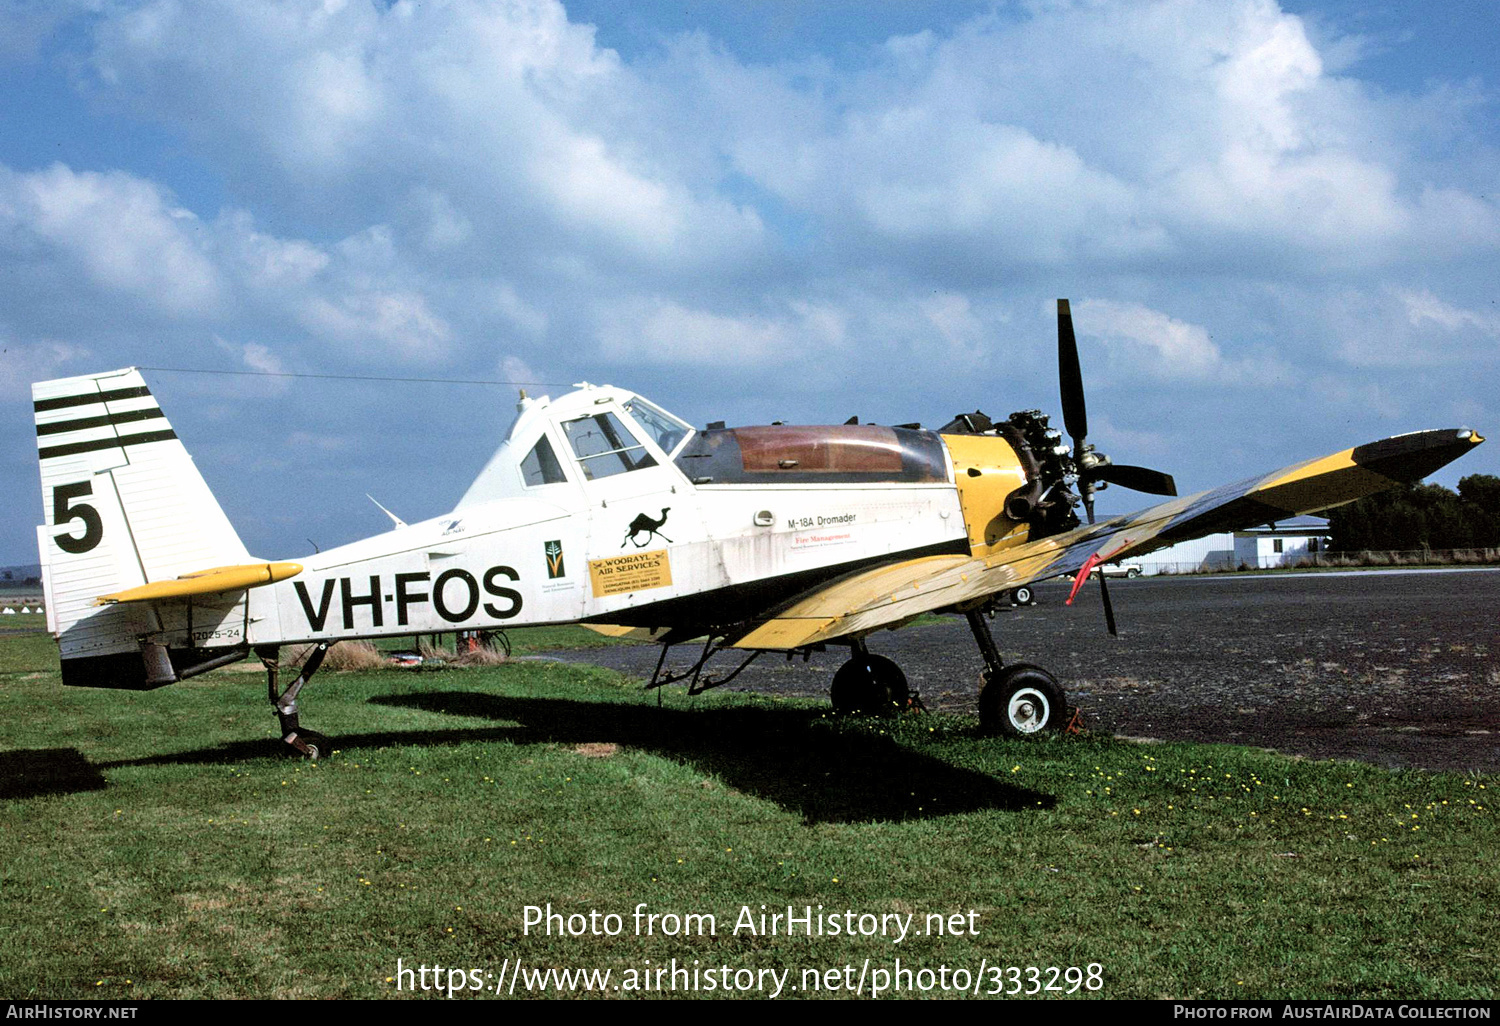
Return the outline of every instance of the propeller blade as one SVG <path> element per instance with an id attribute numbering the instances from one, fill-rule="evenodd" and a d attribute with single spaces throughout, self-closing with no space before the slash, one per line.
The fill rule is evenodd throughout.
<path id="1" fill-rule="evenodd" d="M 1088 474 L 1091 478 L 1145 493 L 1158 495 L 1173 496 L 1178 495 L 1173 476 L 1144 467 L 1116 464 L 1108 464 L 1096 468 Z"/>
<path id="2" fill-rule="evenodd" d="M 1078 352 L 1068 299 L 1059 299 L 1057 303 L 1059 376 L 1062 408 L 1067 433 L 1075 440 L 1075 451 L 1087 434 L 1087 417 Z"/>
<path id="3" fill-rule="evenodd" d="M 1101 570 L 1099 574 L 1099 581 L 1108 631 L 1111 636 L 1118 637 L 1116 622 L 1105 576 Z"/>

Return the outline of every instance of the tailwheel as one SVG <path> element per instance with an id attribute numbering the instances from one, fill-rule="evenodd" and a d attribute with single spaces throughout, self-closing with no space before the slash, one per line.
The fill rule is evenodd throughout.
<path id="1" fill-rule="evenodd" d="M 1035 665 L 1019 663 L 1005 667 L 995 674 L 987 674 L 988 679 L 980 692 L 979 705 L 981 728 L 990 732 L 1000 732 L 1014 736 L 1028 736 L 1063 727 L 1067 717 L 1061 686 L 1049 672 Z"/>
<path id="2" fill-rule="evenodd" d="M 906 678 L 896 663 L 884 657 L 858 651 L 836 672 L 831 684 L 830 695 L 834 710 L 839 713 L 859 715 L 892 715 L 905 709 L 908 705 L 910 694 Z"/>
<path id="3" fill-rule="evenodd" d="M 284 752 L 290 756 L 304 758 L 316 761 L 331 754 L 332 750 L 332 740 L 320 732 L 303 729 L 298 729 L 289 733 L 283 740 L 285 745 Z"/>
<path id="4" fill-rule="evenodd" d="M 300 727 L 297 697 L 321 665 L 330 645 L 321 641 L 309 653 L 296 680 L 283 691 L 279 687 L 279 648 L 275 646 L 259 646 L 256 651 L 267 673 L 268 696 L 279 722 L 283 752 L 287 755 L 317 760 L 332 753 L 330 738 L 318 732 Z"/>

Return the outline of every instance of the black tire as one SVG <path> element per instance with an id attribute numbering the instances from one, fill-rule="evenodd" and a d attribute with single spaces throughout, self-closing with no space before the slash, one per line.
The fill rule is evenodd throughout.
<path id="1" fill-rule="evenodd" d="M 1030 586 L 1023 585 L 1012 590 L 1011 596 L 1013 601 L 1016 605 L 1027 606 L 1034 604 L 1034 593 Z"/>
<path id="2" fill-rule="evenodd" d="M 1004 668 L 997 677 L 986 683 L 980 692 L 979 705 L 981 728 L 990 733 L 1001 733 L 1016 737 L 1030 736 L 1062 727 L 1066 713 L 1062 689 L 1054 677 L 1046 670 L 1031 664 L 1018 663 Z"/>
<path id="3" fill-rule="evenodd" d="M 315 761 L 329 756 L 333 748 L 331 740 L 328 736 L 316 731 L 299 729 L 296 736 L 309 749 L 307 755 L 293 745 L 283 742 L 282 748 L 287 756 Z"/>
<path id="4" fill-rule="evenodd" d="M 1139 577 L 1141 573 L 1140 569 L 1136 568 L 1130 568 L 1126 573 L 1127 578 L 1132 579 Z"/>
<path id="5" fill-rule="evenodd" d="M 854 715 L 893 715 L 905 709 L 909 699 L 909 688 L 904 674 L 894 662 L 880 655 L 856 655 L 839 668 L 831 683 L 830 696 L 834 710 L 840 713 Z"/>

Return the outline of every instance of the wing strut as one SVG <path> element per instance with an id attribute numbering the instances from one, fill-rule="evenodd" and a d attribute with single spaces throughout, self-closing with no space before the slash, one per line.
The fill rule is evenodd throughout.
<path id="1" fill-rule="evenodd" d="M 1109 554 L 1095 553 L 1088 558 L 1075 576 L 1073 587 L 1065 603 L 1070 606 L 1079 591 L 1096 567 L 1112 558 L 1129 546 L 1130 541 L 1127 537 L 1119 547 Z M 1108 631 L 1111 636 L 1118 637 L 1117 627 L 1105 576 L 1101 569 L 1099 576 L 1100 587 Z M 1089 517 L 1092 523 L 1092 510 Z"/>
<path id="2" fill-rule="evenodd" d="M 728 646 L 722 643 L 716 644 L 715 635 L 711 634 L 705 640 L 704 649 L 694 664 L 686 670 L 678 673 L 668 670 L 664 676 L 663 671 L 667 650 L 671 643 L 663 640 L 661 654 L 651 681 L 645 685 L 645 689 L 656 689 L 690 678 L 688 694 L 693 697 L 708 690 L 728 683 L 747 667 L 760 655 L 762 650 L 752 650 L 734 670 L 724 677 L 703 677 L 700 684 L 700 676 L 708 661 Z M 662 693 L 658 690 L 658 699 Z"/>
<path id="3" fill-rule="evenodd" d="M 1117 627 L 1105 575 L 1101 571 L 1099 580 L 1108 633 L 1113 637 L 1118 637 Z"/>

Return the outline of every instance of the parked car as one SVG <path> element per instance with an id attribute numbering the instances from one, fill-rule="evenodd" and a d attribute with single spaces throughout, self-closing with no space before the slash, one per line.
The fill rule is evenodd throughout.
<path id="1" fill-rule="evenodd" d="M 1123 564 L 1107 564 L 1095 567 L 1092 572 L 1093 575 L 1102 575 L 1106 577 L 1124 577 L 1132 579 L 1139 577 L 1144 573 L 1141 564 L 1125 563 Z"/>

